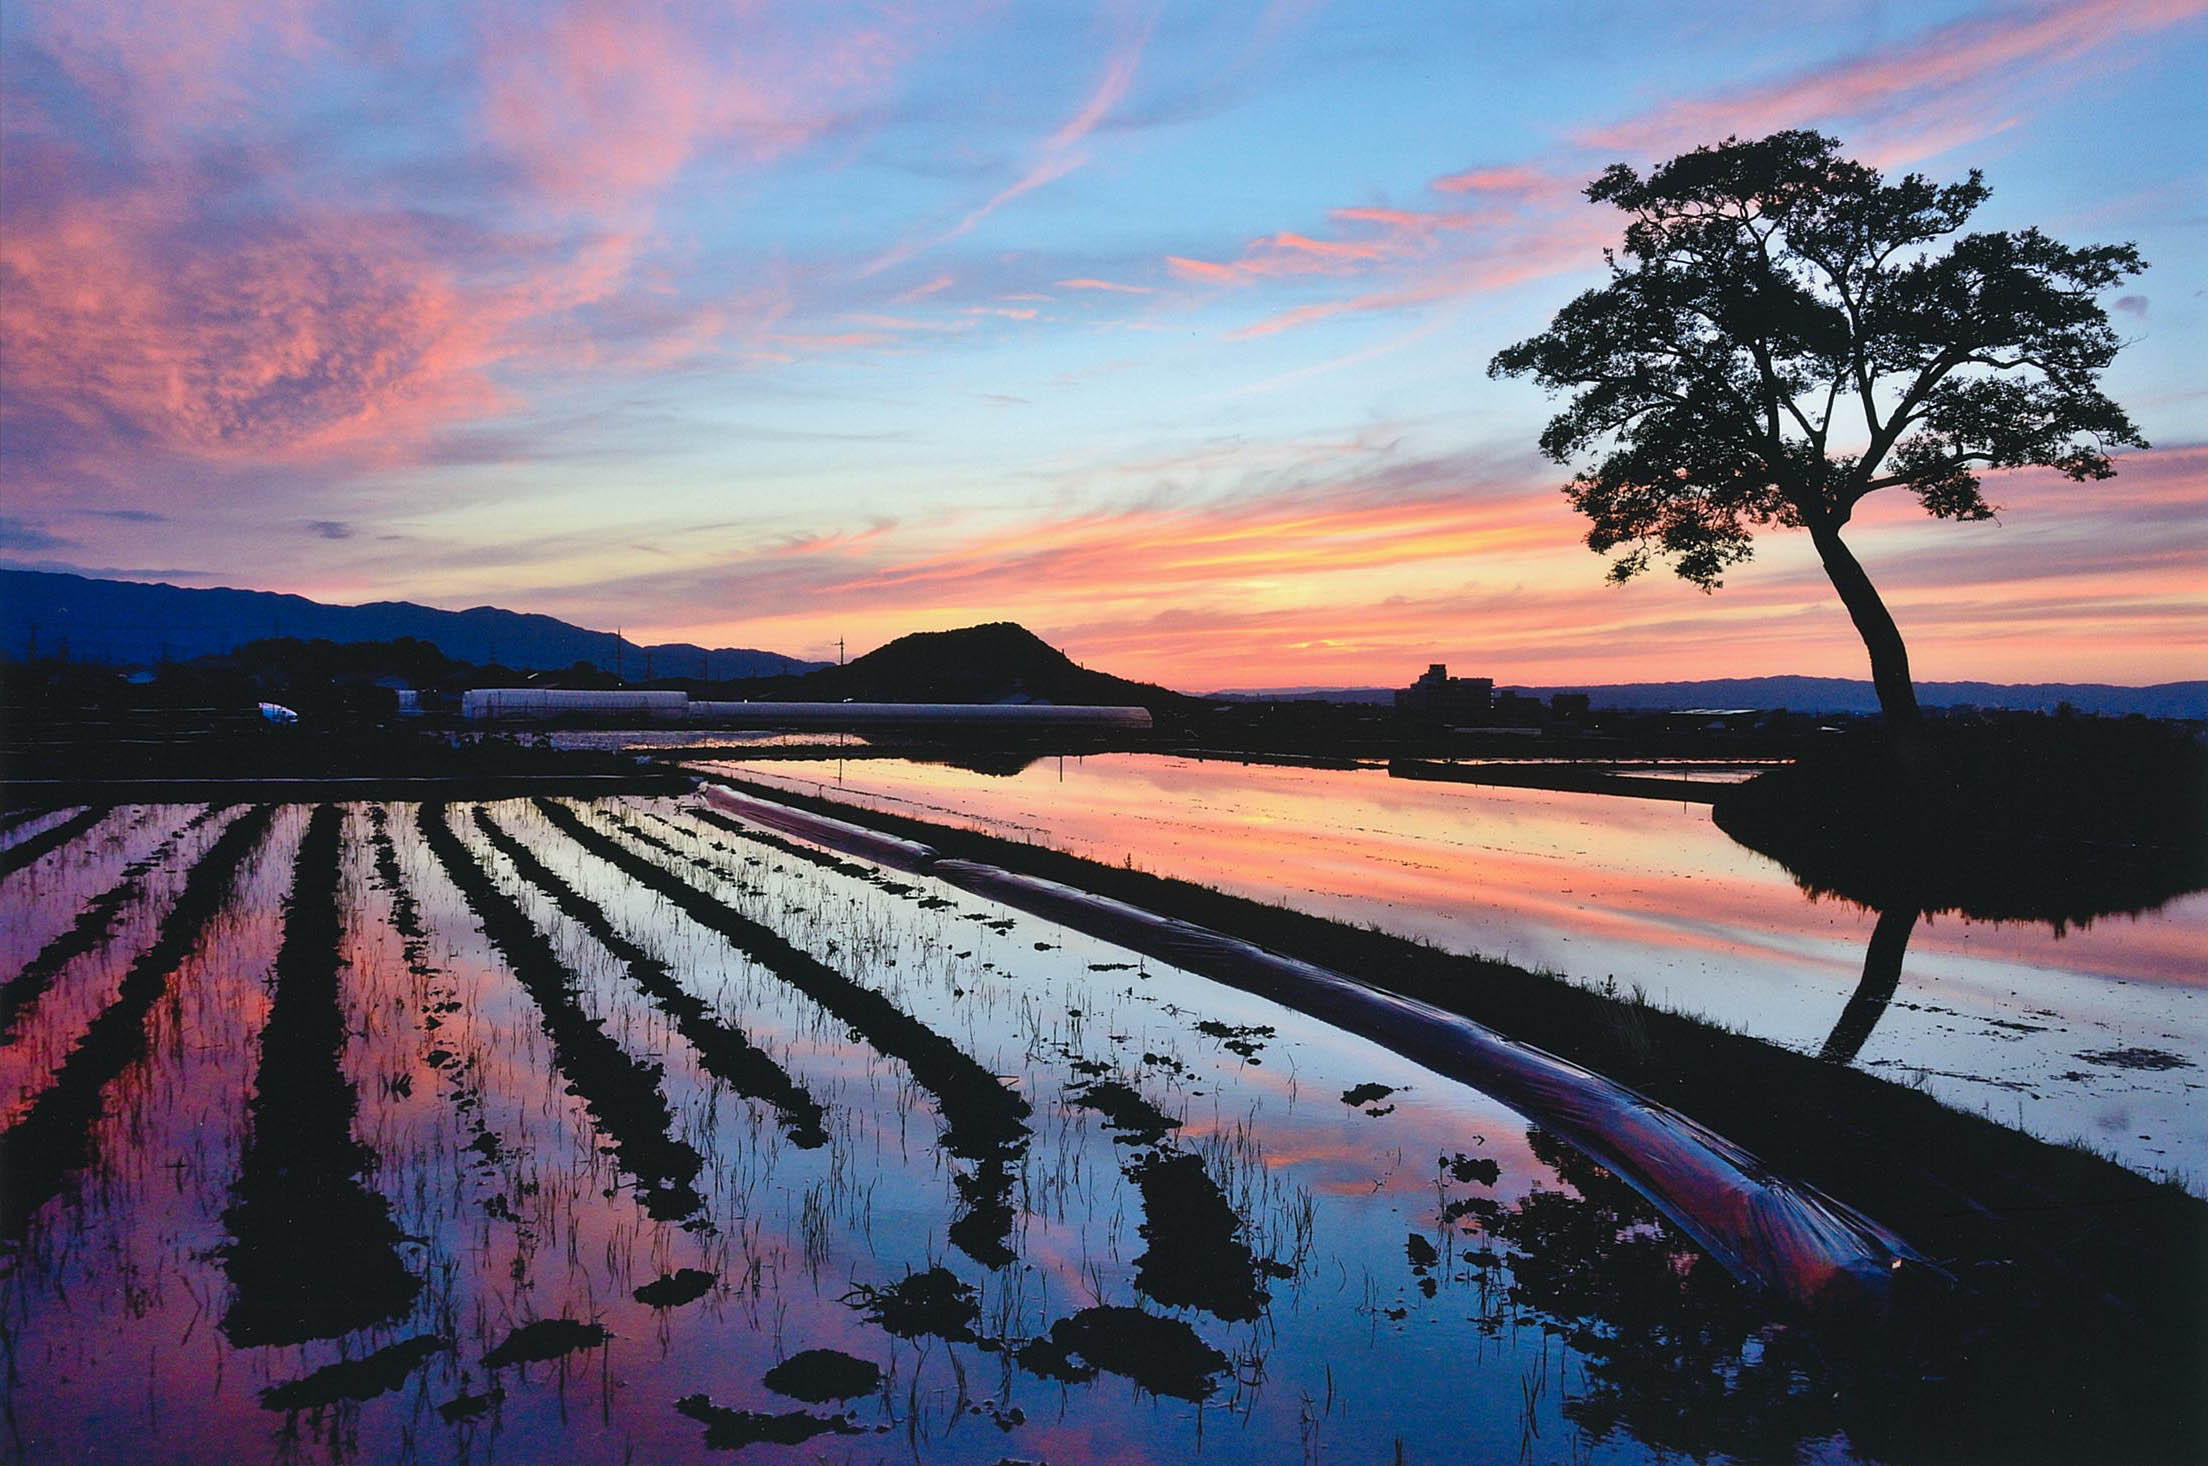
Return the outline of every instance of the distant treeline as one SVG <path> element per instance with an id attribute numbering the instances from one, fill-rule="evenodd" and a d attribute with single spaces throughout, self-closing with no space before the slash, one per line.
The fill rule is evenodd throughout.
<path id="1" fill-rule="evenodd" d="M 1513 692 L 1547 701 L 1556 693 L 1585 693 L 1595 708 L 1641 711 L 1717 708 L 1787 709 L 1796 713 L 1870 714 L 1879 711 L 1875 691 L 1868 680 L 1787 675 L 1767 677 L 1616 684 L 1588 684 L 1529 687 L 1497 685 L 1497 693 Z M 2208 720 L 2208 680 L 2174 682 L 2138 687 L 2093 683 L 2004 684 L 1972 681 L 1918 682 L 1919 701 L 1928 709 L 1980 708 L 2056 713 L 2066 706 L 2082 714 Z M 1395 689 L 1374 687 L 1303 687 L 1212 693 L 1215 698 L 1234 701 L 1267 699 L 1391 705 Z"/>

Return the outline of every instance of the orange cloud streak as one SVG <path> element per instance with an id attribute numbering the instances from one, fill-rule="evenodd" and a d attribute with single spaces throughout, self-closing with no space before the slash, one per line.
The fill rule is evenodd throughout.
<path id="1" fill-rule="evenodd" d="M 1383 680 L 1432 660 L 1476 661 L 1505 681 L 1564 683 L 1797 672 L 1862 677 L 1863 650 L 1802 536 L 1774 533 L 1714 597 L 1661 575 L 1619 589 L 1602 584 L 1600 561 L 1579 542 L 1584 529 L 1546 476 L 1484 480 L 1470 469 L 1437 463 L 1354 477 L 1330 490 L 1095 513 L 971 535 L 928 554 L 823 555 L 808 568 L 803 591 L 742 625 L 754 639 L 893 635 L 1005 617 L 1026 621 L 1085 662 L 1187 688 Z M 1920 677 L 2151 682 L 2193 675 L 2208 656 L 2208 623 L 2197 569 L 2208 549 L 2208 447 L 2128 455 L 2113 482 L 2082 495 L 2044 475 L 2014 474 L 1995 488 L 2015 509 L 2005 524 L 1955 525 L 1929 520 L 1908 500 L 1877 504 L 1859 520 L 1855 543 L 1910 638 Z M 731 570 L 732 585 L 757 572 Z"/>

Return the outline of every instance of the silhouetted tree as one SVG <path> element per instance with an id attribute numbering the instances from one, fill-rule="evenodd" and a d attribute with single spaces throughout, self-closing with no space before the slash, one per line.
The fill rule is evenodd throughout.
<path id="1" fill-rule="evenodd" d="M 1609 577 L 1622 583 L 1664 556 L 1682 577 L 1708 590 L 1750 553 L 1754 526 L 1804 527 L 1867 648 L 1887 723 L 1905 733 L 1919 721 L 1903 638 L 1869 578 L 1840 535 L 1859 501 L 1880 489 L 1907 488 L 1937 517 L 1978 521 L 1995 513 L 1981 493 L 1978 470 L 2041 465 L 2083 482 L 2113 475 L 2108 448 L 2146 443 L 2096 381 L 2121 344 L 2095 294 L 2145 268 L 2131 244 L 2068 248 L 2033 230 L 1968 234 L 1939 249 L 1990 194 L 1979 172 L 1942 187 L 1915 173 L 1888 184 L 1877 171 L 1839 156 L 1837 140 L 1805 130 L 1696 149 L 1641 175 L 1622 163 L 1607 168 L 1585 192 L 1630 214 L 1621 253 L 1606 250 L 1611 280 L 1563 307 L 1546 331 L 1496 355 L 1490 376 L 1527 376 L 1572 398 L 1541 435 L 1542 452 L 1564 465 L 1585 464 L 1565 492 L 1593 524 L 1586 542 L 1600 553 L 1622 548 Z"/>

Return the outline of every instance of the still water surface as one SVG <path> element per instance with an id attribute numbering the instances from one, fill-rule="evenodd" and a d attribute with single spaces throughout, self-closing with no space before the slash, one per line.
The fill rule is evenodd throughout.
<path id="1" fill-rule="evenodd" d="M 1908 1458 L 1880 1394 L 1837 1387 L 1806 1331 L 1743 1293 L 1617 1182 L 1486 1096 L 1310 1018 L 935 883 L 742 838 L 668 799 L 600 803 L 278 808 L 177 964 L 148 963 L 154 932 L 215 887 L 176 875 L 266 814 L 135 807 L 7 880 L 10 910 L 78 912 L 140 864 L 109 937 L 67 960 L 0 1049 L 11 1135 L 88 1103 L 84 1154 L 13 1206 L 0 1274 L 8 1457 L 29 1461 L 690 1461 L 1122 1462 L 1828 1460 Z"/>
<path id="2" fill-rule="evenodd" d="M 716 765 L 749 780 L 1024 839 L 1407 935 L 1624 990 L 1812 1054 L 1827 1048 L 1860 981 L 1877 914 L 1840 899 L 1808 899 L 1778 864 L 1731 841 L 1699 804 L 1390 779 L 1382 770 L 1322 770 L 1118 754 L 1037 761 L 1013 776 L 901 760 L 785 761 Z M 1928 917 L 1911 932 L 1897 988 L 1852 1061 L 2054 1141 L 2081 1138 L 2141 1171 L 2208 1190 L 2208 1128 L 2199 1121 L 2208 1078 L 2208 893 L 2191 894 L 2148 914 L 2107 917 L 2083 928 Z"/>

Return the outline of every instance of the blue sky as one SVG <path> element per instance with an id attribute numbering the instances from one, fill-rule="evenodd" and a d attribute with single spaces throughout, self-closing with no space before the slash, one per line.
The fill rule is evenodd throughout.
<path id="1" fill-rule="evenodd" d="M 1577 193 L 1610 160 L 1646 164 L 1724 136 L 1815 125 L 1878 166 L 1948 178 L 1980 166 L 1996 189 L 1977 226 L 2041 225 L 2068 242 L 2136 239 L 2154 268 L 2110 303 L 2132 341 L 2107 380 L 2156 446 L 2100 487 L 2021 473 L 1995 485 L 1998 525 L 1929 524 L 1910 503 L 1877 506 L 1856 534 L 1929 677 L 2159 681 L 2202 673 L 2208 453 L 2202 429 L 2205 12 L 2202 0 L 2041 5 L 978 5 L 216 4 L 16 4 L 5 11 L 5 509 L 0 554 L 16 565 L 451 606 L 496 603 L 602 626 L 808 655 L 982 619 L 1019 619 L 1089 663 L 1190 687 L 1398 680 L 1434 659 L 1519 682 L 1860 671 L 1860 649 L 1804 546 L 1776 536 L 1712 598 L 1666 576 L 1610 588 L 1533 444 L 1547 406 L 1531 385 L 1487 380 L 1485 362 L 1593 281 L 1616 222 Z"/>

